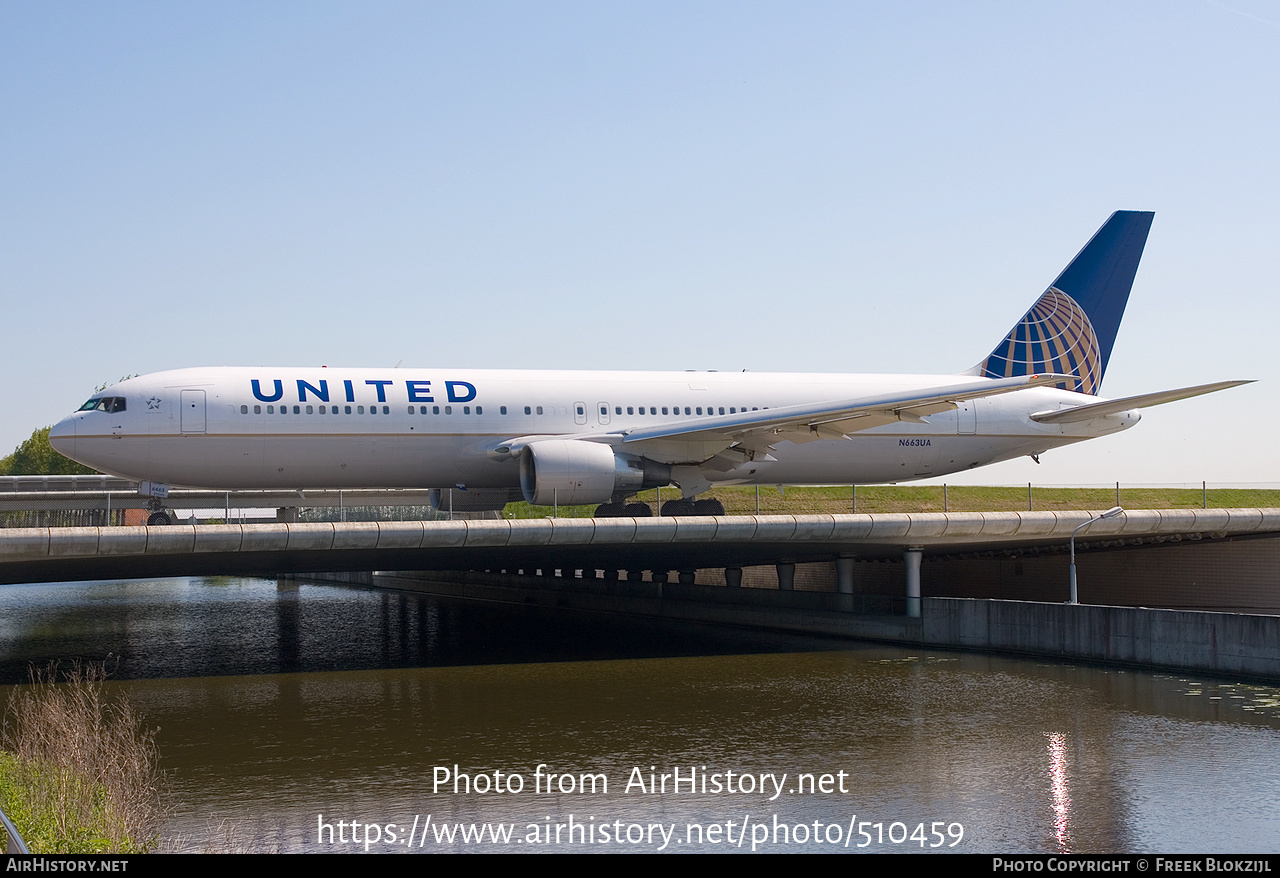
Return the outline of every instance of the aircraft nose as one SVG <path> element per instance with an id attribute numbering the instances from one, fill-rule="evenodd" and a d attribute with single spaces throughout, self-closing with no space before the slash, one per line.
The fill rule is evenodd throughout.
<path id="1" fill-rule="evenodd" d="M 50 429 L 49 438 L 50 445 L 60 454 L 66 457 L 73 457 L 75 450 L 76 427 L 75 419 L 68 417 L 59 422 Z"/>

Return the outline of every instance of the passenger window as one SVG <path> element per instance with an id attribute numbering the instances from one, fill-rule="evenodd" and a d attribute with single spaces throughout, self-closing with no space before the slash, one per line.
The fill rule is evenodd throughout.
<path id="1" fill-rule="evenodd" d="M 452 414 L 452 406 L 448 405 L 446 405 L 444 409 L 445 414 L 448 415 Z"/>
<path id="2" fill-rule="evenodd" d="M 248 412 L 248 406 L 243 404 L 240 406 L 241 414 L 247 414 Z"/>
<path id="3" fill-rule="evenodd" d="M 357 413 L 360 414 L 364 414 L 365 412 L 364 408 L 361 404 L 361 406 L 357 406 Z"/>

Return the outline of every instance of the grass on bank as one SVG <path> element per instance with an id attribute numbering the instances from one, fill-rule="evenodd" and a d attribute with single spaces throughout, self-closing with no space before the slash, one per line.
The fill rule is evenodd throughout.
<path id="1" fill-rule="evenodd" d="M 159 769 L 154 729 L 147 729 L 124 696 L 108 697 L 103 688 L 107 675 L 105 665 L 76 663 L 60 673 L 56 663 L 43 670 L 33 669 L 31 684 L 14 688 L 5 713 L 0 756 L 0 805 L 16 826 L 33 853 L 144 853 L 157 848 L 163 809 L 163 776 Z"/>
<path id="2" fill-rule="evenodd" d="M 856 509 L 857 513 L 1019 511 L 1031 508 L 1038 511 L 1081 510 L 1105 510 L 1117 504 L 1116 488 L 1064 488 L 1032 487 L 1029 505 L 1027 486 L 947 486 L 937 485 L 884 485 L 856 487 Z M 1121 485 L 1119 504 L 1132 509 L 1224 508 L 1264 508 L 1280 506 L 1280 490 L 1261 489 L 1211 488 L 1204 492 L 1200 488 L 1140 487 L 1127 488 Z M 849 486 L 813 487 L 760 488 L 758 493 L 760 514 L 843 514 L 855 511 L 854 490 Z M 757 493 L 755 487 L 719 487 L 698 497 L 720 499 L 729 514 L 755 514 Z M 505 518 L 541 518 L 553 515 L 551 506 L 534 506 L 521 502 L 508 505 Z M 558 507 L 559 517 L 591 517 L 596 505 Z M 636 497 L 656 508 L 656 491 L 648 490 Z M 678 489 L 670 488 L 661 491 L 662 501 L 678 498 Z"/>

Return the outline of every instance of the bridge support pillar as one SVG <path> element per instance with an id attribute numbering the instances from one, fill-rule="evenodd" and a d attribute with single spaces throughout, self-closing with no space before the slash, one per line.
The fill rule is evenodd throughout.
<path id="1" fill-rule="evenodd" d="M 794 590 L 795 563 L 780 562 L 776 564 L 778 580 L 778 586 L 780 590 Z"/>
<path id="2" fill-rule="evenodd" d="M 724 570 L 726 586 L 731 587 L 740 587 L 741 585 L 743 572 L 741 567 L 728 567 Z"/>
<path id="3" fill-rule="evenodd" d="M 281 507 L 276 510 L 276 521 L 279 523 L 298 523 L 298 511 L 297 507 Z"/>
<path id="4" fill-rule="evenodd" d="M 906 576 L 906 613 L 908 617 L 917 618 L 921 616 L 921 575 L 922 547 L 908 547 L 904 552 L 904 561 Z"/>
<path id="5" fill-rule="evenodd" d="M 843 556 L 836 559 L 835 565 L 838 594 L 854 594 L 854 556 Z"/>

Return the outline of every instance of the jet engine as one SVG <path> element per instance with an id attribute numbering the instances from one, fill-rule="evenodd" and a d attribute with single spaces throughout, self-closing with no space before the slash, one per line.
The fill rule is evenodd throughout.
<path id="1" fill-rule="evenodd" d="M 609 445 L 589 441 L 548 439 L 530 443 L 520 450 L 520 483 L 525 500 L 534 505 L 577 505 L 607 503 L 616 495 L 629 495 L 645 489 L 664 486 L 671 482 L 671 466 L 634 455 L 617 455 Z"/>
<path id="2" fill-rule="evenodd" d="M 475 489 L 469 490 L 447 489 L 430 489 L 428 493 L 428 506 L 438 512 L 473 512 L 502 510 L 506 504 L 519 499 L 519 492 L 512 489 Z"/>

